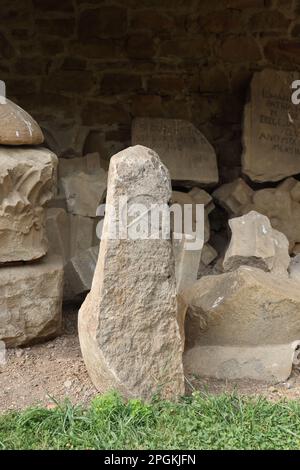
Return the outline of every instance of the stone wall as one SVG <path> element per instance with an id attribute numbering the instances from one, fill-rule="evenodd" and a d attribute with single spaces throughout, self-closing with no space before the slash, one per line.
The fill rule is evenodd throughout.
<path id="1" fill-rule="evenodd" d="M 300 70 L 300 0 L 115 0 L 1 0 L 0 25 L 0 78 L 6 81 L 8 96 L 29 111 L 43 126 L 54 134 L 58 128 L 80 134 L 78 152 L 92 150 L 98 147 L 105 158 L 128 145 L 132 118 L 137 116 L 181 118 L 191 120 L 206 136 L 216 148 L 223 181 L 231 180 L 239 171 L 241 148 L 241 129 L 242 113 L 247 88 L 253 72 L 267 67 L 295 70 Z M 84 149 L 79 148 L 87 137 Z"/>

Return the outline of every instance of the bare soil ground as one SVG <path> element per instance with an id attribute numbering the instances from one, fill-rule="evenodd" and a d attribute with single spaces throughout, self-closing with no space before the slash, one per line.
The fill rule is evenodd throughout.
<path id="1" fill-rule="evenodd" d="M 64 326 L 62 336 L 46 343 L 26 348 L 8 349 L 6 365 L 0 366 L 0 412 L 15 409 L 21 409 L 38 404 L 49 407 L 53 407 L 53 400 L 61 401 L 68 397 L 73 403 L 89 404 L 90 399 L 98 393 L 93 386 L 85 369 L 80 350 L 77 332 L 77 310 L 68 308 L 64 314 Z M 196 389 L 206 393 L 217 394 L 234 391 L 244 395 L 262 395 L 272 400 L 276 400 L 284 398 L 293 399 L 300 399 L 300 371 L 295 369 L 287 382 L 274 385 L 247 380 L 239 381 L 228 381 L 207 379 L 192 377 L 187 377 L 189 388 Z"/>

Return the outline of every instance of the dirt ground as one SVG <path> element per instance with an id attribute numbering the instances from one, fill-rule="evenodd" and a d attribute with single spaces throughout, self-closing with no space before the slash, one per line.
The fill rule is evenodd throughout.
<path id="1" fill-rule="evenodd" d="M 8 350 L 7 355 L 7 361 L 5 365 L 0 366 L 0 412 L 15 409 L 21 409 L 33 405 L 41 404 L 48 407 L 53 406 L 53 400 L 61 401 L 68 397 L 74 403 L 88 404 L 91 399 L 97 392 L 90 381 L 83 362 L 80 350 L 77 332 L 77 310 L 68 308 L 64 314 L 64 326 L 62 336 L 46 343 L 26 348 L 19 348 Z M 287 382 L 274 385 L 247 380 L 239 381 L 225 381 L 187 377 L 188 383 L 194 388 L 209 393 L 217 394 L 227 391 L 236 391 L 241 394 L 250 395 L 263 395 L 273 400 L 283 398 L 300 399 L 300 370 L 294 370 L 292 375 Z"/>

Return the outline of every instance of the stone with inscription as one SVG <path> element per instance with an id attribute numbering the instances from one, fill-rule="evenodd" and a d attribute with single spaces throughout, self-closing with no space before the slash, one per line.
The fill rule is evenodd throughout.
<path id="1" fill-rule="evenodd" d="M 132 132 L 132 145 L 139 144 L 144 145 L 152 149 L 158 153 L 163 162 L 168 168 L 170 172 L 172 180 L 191 183 L 202 184 L 213 184 L 218 182 L 218 170 L 215 150 L 202 133 L 189 122 L 184 120 L 153 118 L 137 118 L 133 121 Z"/>
<path id="2" fill-rule="evenodd" d="M 251 82 L 250 91 L 250 100 L 246 105 L 244 112 L 244 122 L 243 139 L 244 149 L 242 159 L 242 171 L 254 181 L 260 182 L 269 181 L 278 181 L 288 176 L 294 175 L 300 172 L 300 107 L 295 106 L 291 100 L 292 89 L 291 85 L 294 80 L 299 78 L 299 74 L 295 72 L 288 72 L 268 69 L 255 73 Z"/>

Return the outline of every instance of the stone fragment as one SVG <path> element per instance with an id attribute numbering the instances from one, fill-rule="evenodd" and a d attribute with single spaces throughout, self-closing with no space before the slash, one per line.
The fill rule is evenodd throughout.
<path id="1" fill-rule="evenodd" d="M 180 191 L 172 191 L 172 204 L 178 204 L 181 206 L 182 214 L 181 227 L 174 226 L 174 231 L 179 233 L 184 232 L 186 233 L 189 228 L 190 227 L 186 227 L 186 223 L 184 213 L 185 215 L 185 205 L 189 205 L 192 206 L 192 232 L 196 232 L 197 222 L 196 204 L 204 204 L 204 199 L 197 198 L 202 202 L 196 202 L 194 198 L 189 193 L 185 193 Z M 206 243 L 210 237 L 210 225 L 208 215 L 208 211 L 205 206 L 204 215 L 204 239 Z M 206 199 L 208 206 L 212 203 Z M 211 205 L 209 210 L 212 210 Z"/>
<path id="2" fill-rule="evenodd" d="M 35 120 L 25 111 L 20 107 L 8 99 L 2 96 L 0 103 L 0 145 L 39 145 L 43 143 L 44 139 L 43 133 Z"/>
<path id="3" fill-rule="evenodd" d="M 221 205 L 225 208 L 230 215 L 242 215 L 254 210 L 268 217 L 273 228 L 285 234 L 289 241 L 289 251 L 293 252 L 295 244 L 300 243 L 300 204 L 297 200 L 298 182 L 295 178 L 288 178 L 274 188 L 268 188 L 252 191 L 250 187 L 248 193 L 250 195 L 238 204 L 232 203 L 232 198 L 228 196 L 228 189 L 230 185 L 224 185 L 219 188 L 213 194 Z M 240 184 L 236 180 L 233 184 L 235 188 Z"/>
<path id="4" fill-rule="evenodd" d="M 74 300 L 90 291 L 95 270 L 99 251 L 99 246 L 94 246 L 78 253 L 78 255 L 71 258 L 67 263 L 65 267 L 65 281 L 64 296 L 65 300 Z"/>
<path id="5" fill-rule="evenodd" d="M 239 178 L 234 181 L 223 185 L 213 192 L 213 196 L 219 203 L 223 208 L 225 208 L 230 215 L 241 215 L 244 207 L 251 203 L 254 192 L 246 183 L 243 179 Z"/>
<path id="6" fill-rule="evenodd" d="M 70 255 L 70 225 L 69 216 L 64 209 L 60 208 L 50 208 L 46 210 L 46 226 L 47 236 L 49 244 L 49 251 L 54 254 L 59 255 L 62 257 L 64 265 L 66 264 L 69 259 Z"/>
<path id="7" fill-rule="evenodd" d="M 213 262 L 216 258 L 218 255 L 217 251 L 208 243 L 205 243 L 202 250 L 201 257 L 201 264 L 207 266 Z"/>
<path id="8" fill-rule="evenodd" d="M 58 123 L 47 121 L 43 121 L 43 130 L 45 137 L 45 144 L 56 154 L 60 157 L 66 157 L 81 156 L 85 140 L 88 133 L 88 129 L 83 126 L 79 126 L 74 124 L 62 124 L 61 121 Z"/>
<path id="9" fill-rule="evenodd" d="M 7 347 L 15 347 L 45 340 L 53 337 L 60 333 L 62 314 L 63 264 L 61 258 L 55 255 L 48 255 L 37 263 L 18 266 L 9 266 L 1 267 L 0 286 L 0 340 L 4 341 Z"/>
<path id="10" fill-rule="evenodd" d="M 189 196 L 193 198 L 194 203 L 199 204 L 204 204 L 206 212 L 209 214 L 215 207 L 212 196 L 207 192 L 204 190 L 197 187 L 194 187 L 193 189 L 188 192 Z"/>
<path id="11" fill-rule="evenodd" d="M 269 219 L 265 216 L 254 211 L 252 211 L 243 216 L 234 218 L 229 220 L 229 224 L 232 233 L 230 243 L 225 255 L 223 266 L 225 271 L 232 271 L 243 265 L 254 266 L 269 272 L 273 267 L 275 255 L 275 245 L 273 235 L 273 231 Z"/>
<path id="12" fill-rule="evenodd" d="M 4 147 L 0 149 L 0 190 L 1 194 L 0 217 L 0 263 L 19 261 L 28 261 L 38 259 L 46 254 L 48 245 L 44 223 L 44 214 L 43 205 L 52 198 L 55 187 L 55 179 L 57 163 L 57 158 L 50 150 L 39 148 L 35 149 L 27 148 Z"/>
<path id="13" fill-rule="evenodd" d="M 103 198 L 107 184 L 107 173 L 103 170 L 94 174 L 88 174 L 84 172 L 80 172 L 61 178 L 61 184 L 63 188 L 66 199 L 67 209 L 69 213 L 88 217 L 96 217 L 96 211 Z"/>
<path id="14" fill-rule="evenodd" d="M 288 269 L 289 271 L 290 278 L 296 280 L 296 281 L 300 281 L 300 254 L 299 254 L 292 258 L 291 259 L 290 264 Z"/>
<path id="15" fill-rule="evenodd" d="M 91 290 L 81 308 L 79 314 L 79 335 L 82 352 L 88 371 L 97 389 L 101 391 L 117 389 L 126 397 L 137 397 L 149 399 L 159 390 L 163 397 L 173 398 L 181 395 L 184 391 L 184 381 L 182 361 L 182 344 L 177 319 L 175 268 L 171 240 L 165 239 L 109 239 L 108 235 L 115 224 L 110 212 L 105 217 L 99 256 Z M 155 152 L 142 146 L 136 146 L 126 149 L 111 158 L 109 171 L 107 201 L 114 209 L 119 209 L 119 196 L 126 196 L 131 203 L 138 203 L 150 208 L 152 203 L 167 204 L 172 196 L 168 172 Z M 129 217 L 129 228 L 133 220 Z"/>
<path id="16" fill-rule="evenodd" d="M 198 243 L 196 237 L 188 234 L 173 234 L 173 248 L 175 260 L 175 272 L 177 293 L 180 293 L 192 285 L 196 281 L 201 257 L 201 253 L 203 246 L 203 240 L 199 240 Z"/>
<path id="17" fill-rule="evenodd" d="M 136 118 L 133 123 L 132 132 L 132 145 L 140 144 L 151 148 L 158 153 L 170 172 L 172 180 L 188 182 L 189 183 L 213 184 L 218 182 L 218 171 L 215 151 L 211 145 L 200 131 L 187 121 L 174 119 L 146 118 Z"/>
<path id="18" fill-rule="evenodd" d="M 300 172 L 300 143 L 299 130 L 300 110 L 291 101 L 291 83 L 298 78 L 298 73 L 266 69 L 254 74 L 250 89 L 250 100 L 245 107 L 244 118 L 244 128 L 243 132 L 244 150 L 242 158 L 242 171 L 254 181 L 262 182 L 267 181 L 279 181 L 286 177 Z"/>
<path id="19" fill-rule="evenodd" d="M 90 290 L 92 278 L 94 273 L 93 265 L 90 261 L 94 255 L 95 249 L 94 245 L 100 245 L 96 235 L 96 219 L 69 214 L 64 210 L 60 208 L 51 208 L 46 210 L 46 226 L 50 252 L 61 256 L 64 264 L 64 301 L 78 300 L 77 296 Z"/>
<path id="20" fill-rule="evenodd" d="M 68 158 L 60 158 L 58 166 L 58 177 L 61 178 L 72 175 L 75 173 L 83 172 L 88 174 L 103 173 L 103 170 L 101 166 L 101 162 L 99 153 L 96 152 L 85 155 L 84 157 Z"/>
<path id="21" fill-rule="evenodd" d="M 277 344 L 287 344 L 300 338 L 300 295 L 298 281 L 272 273 L 266 273 L 260 269 L 247 266 L 241 266 L 235 271 L 213 276 L 206 276 L 197 281 L 187 294 L 189 300 L 190 312 L 187 316 L 186 327 L 186 333 L 189 343 L 189 347 L 209 345 L 238 346 L 253 346 Z"/>
<path id="22" fill-rule="evenodd" d="M 272 234 L 274 243 L 275 253 L 274 260 L 272 268 L 272 272 L 275 274 L 288 275 L 288 268 L 290 263 L 289 248 L 289 243 L 287 237 L 282 233 L 272 228 Z"/>
<path id="23" fill-rule="evenodd" d="M 234 347 L 236 346 L 196 346 L 188 350 L 184 355 L 184 366 L 187 373 L 192 374 L 219 379 L 235 380 L 238 379 L 252 379 L 274 383 L 287 380 L 291 373 L 293 364 L 295 363 L 296 349 L 299 345 L 300 341 L 296 341 L 291 343 L 285 344 L 257 346 L 252 347 L 246 346 Z"/>

